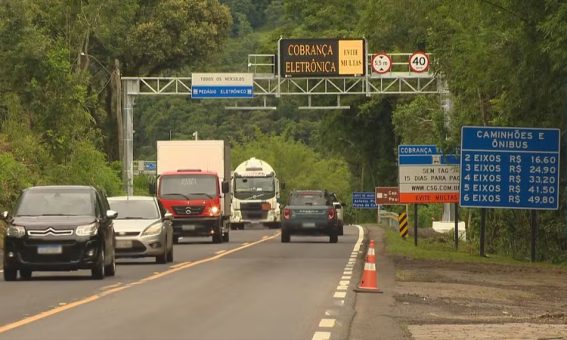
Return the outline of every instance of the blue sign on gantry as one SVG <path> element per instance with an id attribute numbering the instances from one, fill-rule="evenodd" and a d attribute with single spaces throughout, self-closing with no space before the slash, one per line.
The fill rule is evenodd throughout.
<path id="1" fill-rule="evenodd" d="M 559 202 L 559 167 L 560 133 L 559 129 L 515 128 L 507 127 L 476 127 L 464 126 L 461 133 L 460 202 L 461 207 L 503 208 L 557 210 Z"/>

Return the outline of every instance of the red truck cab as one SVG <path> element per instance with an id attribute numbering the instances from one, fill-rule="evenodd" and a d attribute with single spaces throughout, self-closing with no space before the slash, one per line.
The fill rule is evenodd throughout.
<path id="1" fill-rule="evenodd" d="M 221 183 L 217 173 L 208 171 L 202 171 L 198 169 L 182 169 L 175 171 L 165 171 L 158 177 L 156 185 L 156 196 L 166 210 L 173 214 L 174 243 L 178 243 L 180 237 L 195 236 L 212 236 L 213 243 L 228 242 L 228 233 L 229 225 L 223 213 L 223 194 L 229 193 L 229 184 L 225 180 Z"/>

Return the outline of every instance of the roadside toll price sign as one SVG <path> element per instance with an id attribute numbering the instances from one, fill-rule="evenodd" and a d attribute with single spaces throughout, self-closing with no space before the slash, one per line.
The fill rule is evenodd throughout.
<path id="1" fill-rule="evenodd" d="M 559 204 L 559 179 L 560 133 L 559 129 L 516 128 L 510 127 L 484 127 L 464 126 L 461 132 L 461 182 L 460 205 L 464 207 L 558 210 Z"/>
<path id="2" fill-rule="evenodd" d="M 457 155 L 441 153 L 435 145 L 398 145 L 398 152 L 399 176 L 399 202 L 420 204 L 425 203 L 454 203 L 458 202 L 459 190 L 459 160 Z"/>
<path id="3" fill-rule="evenodd" d="M 409 61 L 409 65 L 410 69 L 412 72 L 421 73 L 427 71 L 429 67 L 429 56 L 424 52 L 420 51 L 416 51 L 410 56 Z"/>

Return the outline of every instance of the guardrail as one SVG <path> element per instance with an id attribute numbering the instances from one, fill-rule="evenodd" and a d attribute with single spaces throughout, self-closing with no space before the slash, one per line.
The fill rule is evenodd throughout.
<path id="1" fill-rule="evenodd" d="M 380 211 L 380 223 L 386 225 L 393 230 L 399 230 L 398 214 L 393 212 L 385 211 Z"/>

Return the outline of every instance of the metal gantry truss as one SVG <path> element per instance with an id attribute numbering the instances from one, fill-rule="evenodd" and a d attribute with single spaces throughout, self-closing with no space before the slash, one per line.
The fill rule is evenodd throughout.
<path id="1" fill-rule="evenodd" d="M 351 107 L 341 105 L 341 97 L 349 95 L 364 95 L 368 97 L 375 95 L 447 94 L 448 92 L 442 79 L 432 72 L 415 73 L 410 71 L 409 64 L 410 53 L 392 53 L 392 72 L 381 74 L 373 73 L 371 66 L 372 53 L 367 55 L 366 64 L 366 75 L 353 77 L 330 77 L 288 78 L 281 77 L 278 73 L 277 57 L 272 54 L 252 54 L 248 56 L 248 72 L 253 73 L 253 93 L 255 98 L 261 98 L 261 103 L 254 99 L 241 99 L 235 100 L 235 105 L 224 108 L 235 110 L 276 110 L 275 106 L 269 105 L 269 101 L 286 96 L 302 96 L 306 98 L 307 105 L 298 107 L 302 109 L 322 109 L 326 110 L 341 109 L 347 109 Z M 123 165 L 125 186 L 128 196 L 133 194 L 133 113 L 135 97 L 139 96 L 168 95 L 178 95 L 191 96 L 192 90 L 191 77 L 122 77 L 123 99 L 124 135 L 123 139 L 124 151 Z M 336 96 L 336 105 L 324 106 L 313 105 L 312 98 L 321 96 Z M 254 105 L 239 105 L 238 102 L 244 100 L 248 102 L 253 101 Z"/>

